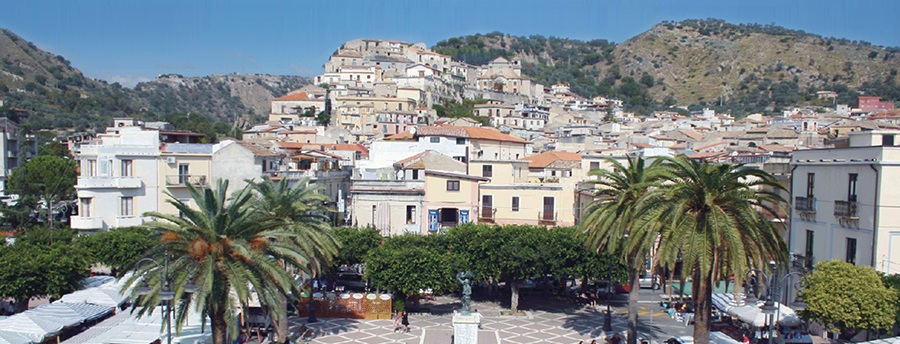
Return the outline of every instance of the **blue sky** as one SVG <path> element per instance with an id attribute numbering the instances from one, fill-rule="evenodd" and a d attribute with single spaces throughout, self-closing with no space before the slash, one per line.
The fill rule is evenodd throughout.
<path id="1" fill-rule="evenodd" d="M 659 21 L 695 18 L 718 18 L 734 23 L 774 24 L 817 34 L 872 42 L 879 45 L 900 46 L 899 0 L 633 0 L 611 1 L 596 0 L 490 1 L 449 0 L 439 1 L 353 1 L 331 0 L 310 1 L 164 0 L 143 1 L 129 0 L 53 0 L 6 1 L 0 12 L 0 27 L 9 29 L 43 49 L 64 56 L 88 76 L 129 85 L 169 72 L 192 76 L 238 72 L 313 76 L 320 73 L 328 56 L 344 42 L 356 38 L 384 38 L 426 43 L 430 46 L 443 39 L 464 35 L 497 31 L 515 35 L 536 34 L 586 40 L 601 38 L 621 42 L 648 29 Z"/>

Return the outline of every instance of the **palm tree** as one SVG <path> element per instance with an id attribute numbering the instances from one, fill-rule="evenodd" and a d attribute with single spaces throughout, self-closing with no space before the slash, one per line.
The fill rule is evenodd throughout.
<path id="1" fill-rule="evenodd" d="M 787 249 L 777 230 L 782 224 L 770 219 L 786 202 L 777 192 L 784 189 L 771 175 L 757 168 L 727 163 L 713 164 L 680 156 L 674 158 L 666 158 L 662 165 L 666 181 L 658 188 L 649 192 L 640 204 L 648 216 L 641 216 L 642 221 L 660 221 L 664 224 L 659 233 L 659 263 L 672 268 L 679 258 L 683 261 L 683 271 L 690 271 L 693 279 L 692 293 L 695 305 L 694 341 L 699 344 L 709 343 L 712 284 L 733 274 L 738 286 L 749 267 L 764 267 L 768 261 L 773 260 L 781 264 L 787 263 Z"/>
<path id="2" fill-rule="evenodd" d="M 250 206 L 252 195 L 249 188 L 238 191 L 229 198 L 227 192 L 228 182 L 219 180 L 215 189 L 196 189 L 190 185 L 186 186 L 196 208 L 168 194 L 173 199 L 167 200 L 180 212 L 181 216 L 151 212 L 144 215 L 161 219 L 147 226 L 161 232 L 161 245 L 149 251 L 146 257 L 160 262 L 169 256 L 169 269 L 173 274 L 171 289 L 179 302 L 175 312 L 177 329 L 180 330 L 191 307 L 197 310 L 205 323 L 207 316 L 211 321 L 214 344 L 224 344 L 237 335 L 237 329 L 228 325 L 236 323 L 236 307 L 248 308 L 247 302 L 254 291 L 262 304 L 275 305 L 296 286 L 293 277 L 282 265 L 282 261 L 299 266 L 308 266 L 308 262 L 317 258 L 306 255 L 308 251 L 299 243 L 303 236 L 290 229 L 275 227 L 264 221 L 255 208 Z M 139 316 L 151 314 L 160 301 L 159 295 L 164 284 L 160 266 L 143 264 L 131 268 L 133 275 L 126 281 L 125 289 L 144 280 L 152 289 L 149 295 L 141 296 L 134 290 L 135 307 L 140 307 Z M 184 287 L 187 282 L 194 282 L 198 287 L 193 295 L 187 294 Z M 276 317 L 283 316 L 281 307 L 271 310 Z"/>
<path id="3" fill-rule="evenodd" d="M 293 268 L 304 272 L 311 276 L 316 276 L 323 268 L 328 266 L 337 253 L 340 245 L 334 236 L 325 214 L 332 211 L 323 205 L 330 198 L 318 193 L 319 188 L 309 184 L 309 179 L 304 179 L 297 182 L 293 188 L 289 187 L 287 179 L 283 179 L 277 184 L 267 178 L 262 181 L 249 183 L 250 187 L 255 190 L 252 205 L 265 226 L 289 231 L 295 235 L 290 238 L 305 258 L 302 264 L 286 264 Z M 288 322 L 286 317 L 274 316 L 273 320 L 275 332 L 275 342 L 281 342 L 287 339 Z M 279 301 L 279 307 L 283 311 L 275 314 L 286 314 L 286 299 L 283 295 Z"/>
<path id="4" fill-rule="evenodd" d="M 636 218 L 640 213 L 637 208 L 638 203 L 647 192 L 658 185 L 659 173 L 658 160 L 646 166 L 646 160 L 639 156 L 628 156 L 627 166 L 611 158 L 606 159 L 613 169 L 602 169 L 590 171 L 590 175 L 598 177 L 593 183 L 599 186 L 599 190 L 595 193 L 595 201 L 588 205 L 581 227 L 588 235 L 588 244 L 590 248 L 599 251 L 623 252 L 628 267 L 630 284 L 628 312 L 628 344 L 636 344 L 637 338 L 639 279 L 645 265 L 645 259 L 656 240 L 657 232 L 653 230 L 639 230 L 635 228 Z M 649 221 L 645 225 L 653 225 Z"/>

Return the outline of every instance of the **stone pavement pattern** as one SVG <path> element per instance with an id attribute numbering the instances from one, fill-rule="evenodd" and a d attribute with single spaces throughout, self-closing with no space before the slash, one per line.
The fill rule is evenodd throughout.
<path id="1" fill-rule="evenodd" d="M 508 343 L 577 343 L 582 340 L 588 344 L 593 338 L 602 343 L 606 335 L 602 330 L 603 311 L 572 305 L 563 300 L 535 295 L 530 295 L 523 298 L 522 308 L 527 315 L 521 316 L 502 315 L 503 308 L 495 302 L 473 301 L 473 310 L 478 310 L 483 316 L 483 330 L 479 331 L 479 344 Z M 392 321 L 332 318 L 319 318 L 319 322 L 306 325 L 317 332 L 311 343 L 369 343 L 450 344 L 452 339 L 452 308 L 459 305 L 455 297 L 443 296 L 434 301 L 423 303 L 423 307 L 430 307 L 433 314 L 410 314 L 411 333 L 392 333 Z M 655 311 L 652 325 L 644 325 L 641 332 L 652 338 L 655 344 L 671 336 L 690 335 L 692 327 L 674 321 L 663 314 L 658 306 L 649 302 L 641 305 L 641 323 L 648 323 L 650 311 Z M 614 331 L 625 332 L 626 326 L 623 308 L 615 308 L 612 323 Z M 306 323 L 306 318 L 291 318 L 291 330 L 295 329 Z"/>

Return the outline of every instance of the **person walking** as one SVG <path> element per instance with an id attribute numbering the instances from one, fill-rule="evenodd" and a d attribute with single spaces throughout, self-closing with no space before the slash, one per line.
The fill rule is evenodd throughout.
<path id="1" fill-rule="evenodd" d="M 396 332 L 401 329 L 400 320 L 400 313 L 401 312 L 397 311 L 392 314 L 393 327 L 392 331 Z"/>
<path id="2" fill-rule="evenodd" d="M 410 331 L 408 316 L 408 312 L 404 311 L 402 313 L 402 318 L 401 323 L 403 327 L 405 333 L 409 333 Z"/>

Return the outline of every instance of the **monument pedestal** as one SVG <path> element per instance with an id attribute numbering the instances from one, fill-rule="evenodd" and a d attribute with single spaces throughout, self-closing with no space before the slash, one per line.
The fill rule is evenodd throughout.
<path id="1" fill-rule="evenodd" d="M 481 316 L 477 313 L 472 313 L 468 315 L 456 314 L 453 317 L 452 321 L 454 329 L 454 335 L 453 344 L 478 344 L 478 333 Z"/>

